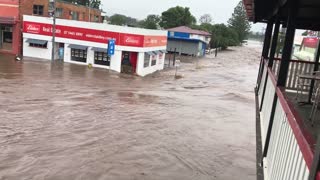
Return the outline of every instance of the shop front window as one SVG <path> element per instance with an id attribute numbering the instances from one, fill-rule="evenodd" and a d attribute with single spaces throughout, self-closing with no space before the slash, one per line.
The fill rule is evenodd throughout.
<path id="1" fill-rule="evenodd" d="M 30 48 L 31 47 L 42 48 L 47 48 L 47 43 L 42 44 L 36 43 L 29 43 Z"/>
<path id="2" fill-rule="evenodd" d="M 94 56 L 94 63 L 100 65 L 110 66 L 110 62 L 111 58 L 106 52 L 101 52 L 95 51 Z"/>
<path id="3" fill-rule="evenodd" d="M 144 68 L 149 67 L 150 61 L 150 55 L 147 53 L 145 53 L 144 60 Z"/>
<path id="4" fill-rule="evenodd" d="M 87 50 L 77 49 L 71 48 L 71 60 L 74 61 L 82 62 L 86 63 L 87 61 Z"/>
<path id="5" fill-rule="evenodd" d="M 157 56 L 155 55 L 152 56 L 151 66 L 155 66 L 157 62 Z"/>
<path id="6" fill-rule="evenodd" d="M 1 25 L 0 23 L 0 48 L 3 49 L 8 50 L 12 50 L 13 37 L 12 30 L 12 26 L 8 25 Z"/>
<path id="7" fill-rule="evenodd" d="M 43 15 L 44 11 L 44 6 L 42 5 L 33 5 L 33 15 Z"/>

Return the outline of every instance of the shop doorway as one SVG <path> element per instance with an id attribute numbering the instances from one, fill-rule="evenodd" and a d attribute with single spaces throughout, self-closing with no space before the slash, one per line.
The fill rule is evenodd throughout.
<path id="1" fill-rule="evenodd" d="M 123 51 L 122 53 L 121 70 L 122 73 L 131 74 L 137 73 L 136 72 L 137 62 L 138 56 L 137 58 L 138 54 L 137 52 L 131 52 Z"/>
<path id="2" fill-rule="evenodd" d="M 64 43 L 59 43 L 58 48 L 58 59 L 62 61 L 64 60 Z"/>
<path id="3" fill-rule="evenodd" d="M 12 26 L 8 25 L 1 25 L 0 28 L 0 48 L 6 50 L 12 50 L 13 37 L 12 30 Z"/>

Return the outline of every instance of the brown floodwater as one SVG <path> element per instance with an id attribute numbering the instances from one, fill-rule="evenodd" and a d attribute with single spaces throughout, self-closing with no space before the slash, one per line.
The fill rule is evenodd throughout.
<path id="1" fill-rule="evenodd" d="M 16 62 L 11 56 L 0 55 L 0 180 L 61 179 L 95 179 L 138 180 L 142 179 L 159 180 L 175 179 L 180 180 L 232 180 L 255 180 L 255 107 L 253 90 L 257 73 L 259 52 L 253 47 L 242 47 L 220 53 L 218 58 L 208 57 L 197 63 L 183 63 L 179 71 L 180 79 L 173 79 L 174 70 L 168 70 L 145 77 L 137 77 L 115 73 L 104 69 L 89 69 L 84 66 L 45 61 L 27 60 Z"/>

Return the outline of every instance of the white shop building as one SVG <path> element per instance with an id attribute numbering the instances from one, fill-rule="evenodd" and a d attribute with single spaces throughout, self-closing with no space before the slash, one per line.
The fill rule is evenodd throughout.
<path id="1" fill-rule="evenodd" d="M 164 61 L 167 43 L 167 31 L 151 30 L 111 25 L 99 23 L 94 23 L 57 19 L 56 24 L 55 53 L 54 55 L 55 59 L 62 59 L 64 62 L 85 65 L 92 64 L 93 67 L 97 67 L 109 69 L 122 73 L 122 66 L 132 66 L 132 72 L 140 76 L 144 76 L 164 68 Z M 24 15 L 23 30 L 23 55 L 26 57 L 46 59 L 50 60 L 52 53 L 52 18 L 31 16 Z M 108 43 L 111 39 L 115 41 L 115 46 L 114 55 L 107 54 L 108 48 Z"/>

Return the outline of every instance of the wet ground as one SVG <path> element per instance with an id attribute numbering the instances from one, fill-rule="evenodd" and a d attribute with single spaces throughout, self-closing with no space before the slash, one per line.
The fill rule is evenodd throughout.
<path id="1" fill-rule="evenodd" d="M 173 79 L 174 70 L 167 70 L 144 78 L 118 74 L 102 69 L 89 69 L 85 66 L 37 61 L 15 62 L 11 57 L 0 55 L 0 179 L 59 179 L 107 179 L 132 180 L 136 179 L 165 180 L 169 179 L 186 180 L 204 180 L 208 179 L 221 180 L 254 180 L 256 171 L 255 166 L 255 117 L 254 88 L 258 66 L 259 52 L 254 47 L 242 47 L 220 53 L 217 58 L 209 57 L 197 63 L 183 63 L 178 73 L 183 78 Z"/>

